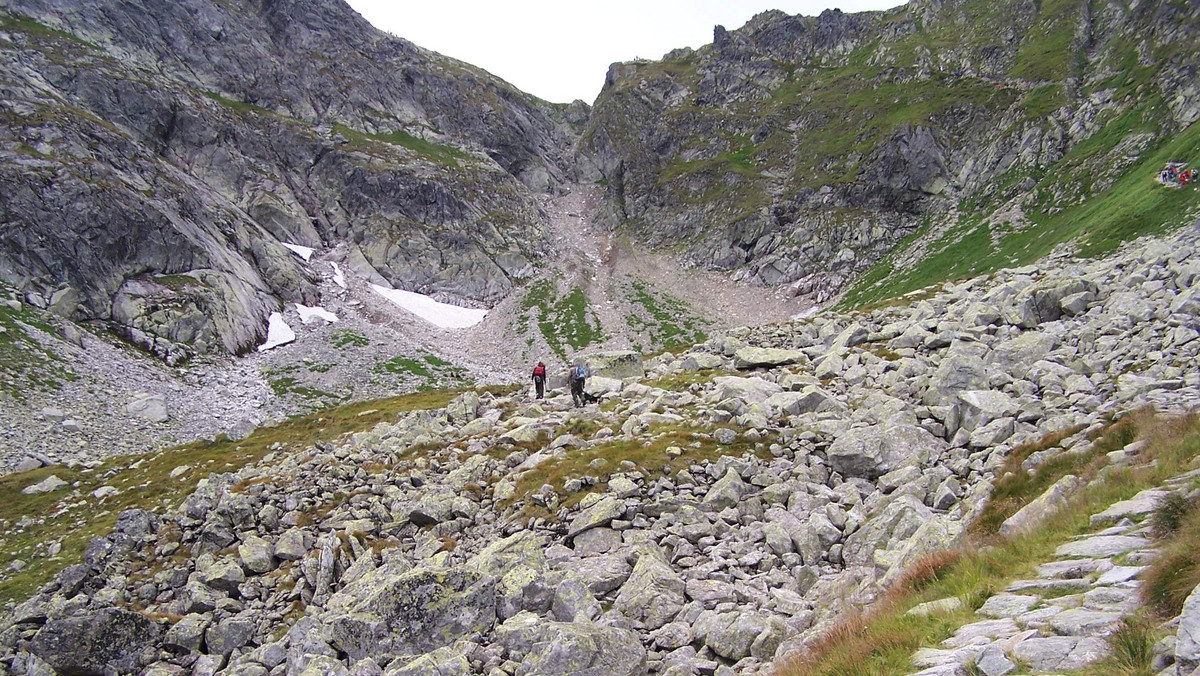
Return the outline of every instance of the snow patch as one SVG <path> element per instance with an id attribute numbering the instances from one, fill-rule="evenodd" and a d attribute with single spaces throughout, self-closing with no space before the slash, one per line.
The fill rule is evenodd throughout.
<path id="1" fill-rule="evenodd" d="M 309 307 L 296 302 L 296 307 L 302 321 L 306 325 L 315 320 L 321 319 L 328 323 L 333 323 L 338 321 L 337 316 L 320 306 Z"/>
<path id="2" fill-rule="evenodd" d="M 791 320 L 807 319 L 817 314 L 822 308 L 818 305 L 814 305 L 799 312 L 792 315 Z"/>
<path id="3" fill-rule="evenodd" d="M 289 243 L 283 243 L 284 246 L 298 255 L 305 261 L 308 262 L 315 251 L 316 250 L 312 248 Z"/>
<path id="4" fill-rule="evenodd" d="M 377 293 L 398 306 L 439 327 L 449 329 L 470 327 L 480 322 L 489 311 L 466 308 L 439 302 L 425 295 L 396 289 L 389 289 L 372 283 L 371 288 Z"/>
<path id="5" fill-rule="evenodd" d="M 296 337 L 295 333 L 285 322 L 281 313 L 276 312 L 269 315 L 268 334 L 266 342 L 257 348 L 261 352 L 294 341 Z"/>
<path id="6" fill-rule="evenodd" d="M 337 285 L 343 289 L 347 289 L 348 288 L 342 271 L 336 262 L 330 262 L 334 273 L 333 280 Z"/>

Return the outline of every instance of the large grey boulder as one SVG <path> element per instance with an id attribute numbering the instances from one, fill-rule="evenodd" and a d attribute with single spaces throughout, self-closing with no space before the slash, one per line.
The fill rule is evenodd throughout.
<path id="1" fill-rule="evenodd" d="M 897 424 L 891 426 L 877 425 L 851 429 L 837 438 L 826 452 L 831 468 L 847 477 L 874 479 L 903 465 L 910 464 L 920 467 L 925 466 L 945 449 L 946 444 L 923 428 L 915 425 Z"/>
<path id="2" fill-rule="evenodd" d="M 752 655 L 760 659 L 770 660 L 786 634 L 786 628 L 781 620 L 761 613 L 737 611 L 719 613 L 707 610 L 697 621 L 694 628 L 696 638 L 703 641 L 717 655 L 735 661 Z"/>
<path id="3" fill-rule="evenodd" d="M 762 403 L 771 415 L 800 415 L 805 413 L 841 410 L 845 408 L 833 395 L 818 386 L 809 386 L 798 392 L 781 392 L 770 396 Z"/>
<path id="4" fill-rule="evenodd" d="M 494 579 L 462 567 L 442 569 L 422 568 L 402 571 L 391 565 L 383 565 L 329 598 L 327 622 L 332 643 L 355 660 L 382 654 L 396 655 L 425 653 L 450 644 L 462 636 L 489 631 L 496 619 Z"/>
<path id="5" fill-rule="evenodd" d="M 567 537 L 572 538 L 582 532 L 595 527 L 606 526 L 614 519 L 619 518 L 626 512 L 624 502 L 612 496 L 604 496 L 597 502 L 584 509 L 572 520 L 568 529 Z"/>
<path id="6" fill-rule="evenodd" d="M 169 418 L 166 397 L 160 394 L 138 393 L 125 406 L 126 412 L 156 423 L 166 422 Z"/>
<path id="7" fill-rule="evenodd" d="M 673 620 L 685 604 L 685 583 L 668 563 L 657 546 L 649 545 L 644 547 L 629 578 L 622 586 L 617 596 L 613 607 L 648 630 L 654 630 Z"/>
<path id="8" fill-rule="evenodd" d="M 1015 416 L 1020 410 L 1018 402 L 1004 393 L 996 390 L 970 390 L 957 393 L 957 404 L 960 414 L 959 428 L 970 432 L 995 420 L 1002 418 Z"/>
<path id="9" fill-rule="evenodd" d="M 60 673 L 85 676 L 106 674 L 110 668 L 123 673 L 134 673 L 157 660 L 159 644 L 163 634 L 162 627 L 142 614 L 115 608 L 106 608 L 98 611 L 77 613 L 67 617 L 49 620 L 31 640 L 30 650 Z"/>
<path id="10" fill-rule="evenodd" d="M 423 655 L 409 662 L 399 665 L 394 664 L 389 666 L 385 676 L 466 676 L 471 673 L 470 663 L 459 646 L 446 646 Z"/>
<path id="11" fill-rule="evenodd" d="M 872 514 L 860 528 L 846 538 L 843 549 L 843 559 L 848 566 L 875 566 L 876 554 L 901 547 L 927 522 L 933 517 L 932 511 L 912 495 L 900 495 L 885 504 L 877 514 Z M 886 570 L 894 562 L 880 559 L 879 564 Z"/>
<path id="12" fill-rule="evenodd" d="M 928 389 L 924 392 L 924 402 L 929 405 L 952 405 L 956 400 L 956 396 L 960 391 L 986 389 L 988 385 L 988 374 L 983 359 L 987 349 L 980 346 L 960 346 L 956 344 L 938 366 L 930 378 Z"/>
<path id="13" fill-rule="evenodd" d="M 747 346 L 736 350 L 733 356 L 735 369 L 748 369 L 760 367 L 774 367 L 793 364 L 804 364 L 808 362 L 808 356 L 803 351 L 764 347 L 755 347 Z"/>
<path id="14" fill-rule="evenodd" d="M 645 374 L 641 353 L 630 350 L 622 350 L 591 353 L 579 355 L 574 359 L 573 363 L 585 365 L 589 377 L 601 377 L 617 379 L 636 378 L 642 378 Z"/>
<path id="15" fill-rule="evenodd" d="M 647 673 L 647 654 L 637 634 L 625 629 L 595 625 L 588 623 L 568 623 L 548 621 L 529 613 L 523 613 L 509 619 L 496 629 L 496 639 L 506 650 L 510 658 L 522 662 L 520 673 L 526 676 L 638 676 Z"/>
<path id="16" fill-rule="evenodd" d="M 1046 519 L 1065 507 L 1070 497 L 1084 483 L 1075 475 L 1066 475 L 1053 484 L 1039 496 L 1016 512 L 1002 523 L 999 529 L 1001 535 L 1014 535 L 1033 530 Z"/>
<path id="17" fill-rule="evenodd" d="M 757 377 L 746 378 L 733 376 L 720 376 L 713 379 L 716 389 L 712 399 L 718 402 L 733 398 L 737 398 L 747 403 L 762 403 L 771 395 L 781 392 L 783 388 L 777 384 Z"/>

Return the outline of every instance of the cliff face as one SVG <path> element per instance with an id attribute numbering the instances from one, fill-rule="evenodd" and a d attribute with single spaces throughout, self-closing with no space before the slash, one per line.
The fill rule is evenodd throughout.
<path id="1" fill-rule="evenodd" d="M 696 51 L 675 50 L 660 61 L 614 64 L 579 145 L 581 178 L 607 183 L 607 223 L 628 227 L 652 244 L 681 244 L 694 262 L 773 284 L 797 281 L 796 290 L 828 297 L 870 268 L 879 279 L 895 275 L 903 260 L 888 268 L 871 267 L 909 234 L 935 237 L 954 225 L 1003 249 L 1006 232 L 983 222 L 1016 213 L 1012 228 L 1055 229 L 1042 218 L 1102 195 L 1134 167 L 1157 171 L 1155 152 L 1181 138 L 1200 116 L 1200 92 L 1194 83 L 1200 6 L 1175 2 L 1005 2 L 920 0 L 887 12 L 847 15 L 832 10 L 813 18 L 766 12 L 735 32 L 716 28 L 713 43 Z M 1078 233 L 1063 230 L 1049 239 L 1063 242 Z"/>
<path id="2" fill-rule="evenodd" d="M 358 249 L 351 257 L 397 286 L 459 301 L 494 302 L 525 274 L 544 244 L 543 220 L 530 190 L 554 190 L 570 169 L 564 153 L 587 106 L 554 107 L 522 93 L 486 73 L 377 31 L 341 2 L 64 2 L 0 1 L 0 187 L 0 276 L 73 320 L 109 321 L 113 328 L 171 361 L 218 346 L 235 353 L 256 344 L 265 330 L 265 316 L 281 301 L 312 299 L 313 287 L 282 242 L 314 247 L 347 239 Z"/>

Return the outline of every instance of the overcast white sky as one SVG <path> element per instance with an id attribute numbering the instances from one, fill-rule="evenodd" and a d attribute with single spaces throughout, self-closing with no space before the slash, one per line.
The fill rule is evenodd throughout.
<path id="1" fill-rule="evenodd" d="M 768 9 L 779 9 L 790 14 L 815 15 L 832 6 L 848 12 L 882 9 L 904 4 L 898 0 L 605 0 L 584 3 L 567 0 L 482 0 L 347 0 L 351 6 L 377 27 L 422 46 L 482 68 L 525 91 L 552 102 L 567 102 L 579 98 L 591 104 L 600 91 L 609 63 L 640 58 L 657 59 L 673 48 L 688 46 L 695 48 L 711 42 L 713 26 L 720 24 L 731 30 L 742 26 L 751 16 Z"/>

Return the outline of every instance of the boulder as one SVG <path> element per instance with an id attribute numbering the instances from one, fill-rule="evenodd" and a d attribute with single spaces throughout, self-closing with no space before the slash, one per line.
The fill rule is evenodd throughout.
<path id="1" fill-rule="evenodd" d="M 506 650 L 510 659 L 521 662 L 520 673 L 526 676 L 557 676 L 568 674 L 575 676 L 640 676 L 646 673 L 647 654 L 637 634 L 626 629 L 582 623 L 568 623 L 547 621 L 529 613 L 523 613 L 508 620 L 496 629 L 496 639 Z"/>
<path id="2" fill-rule="evenodd" d="M 327 604 L 327 620 L 331 642 L 353 660 L 383 654 L 396 655 L 425 653 L 450 644 L 462 636 L 489 631 L 495 621 L 495 579 L 461 567 L 433 569 L 424 567 L 408 570 L 385 564 L 333 595 Z"/>
<path id="3" fill-rule="evenodd" d="M 572 362 L 585 366 L 590 379 L 596 377 L 602 377 L 618 379 L 635 378 L 641 378 L 645 376 L 641 353 L 634 351 L 628 350 L 599 352 L 579 355 Z"/>
<path id="4" fill-rule="evenodd" d="M 481 401 L 479 396 L 476 392 L 468 391 L 451 401 L 446 408 L 447 418 L 452 424 L 461 426 L 471 422 L 478 418 Z"/>
<path id="5" fill-rule="evenodd" d="M 673 620 L 685 604 L 685 583 L 667 562 L 661 551 L 655 546 L 651 545 L 644 548 L 629 578 L 622 586 L 617 596 L 613 607 L 635 622 L 639 622 L 646 630 L 654 630 Z"/>
<path id="6" fill-rule="evenodd" d="M 612 496 L 604 496 L 599 501 L 577 514 L 569 526 L 567 535 L 568 539 L 588 529 L 608 525 L 611 521 L 624 515 L 625 507 L 623 502 Z"/>
<path id="7" fill-rule="evenodd" d="M 22 494 L 31 495 L 48 493 L 59 489 L 69 484 L 55 475 L 51 475 L 36 483 L 25 487 L 21 490 Z"/>
<path id="8" fill-rule="evenodd" d="M 621 379 L 602 376 L 592 376 L 586 379 L 584 387 L 584 392 L 593 397 L 601 397 L 607 394 L 615 394 L 621 392 L 625 383 Z"/>
<path id="9" fill-rule="evenodd" d="M 933 517 L 933 512 L 914 496 L 904 494 L 888 501 L 877 514 L 871 515 L 861 527 L 845 539 L 843 550 L 843 558 L 847 566 L 874 566 L 876 561 L 876 552 L 901 549 L 921 527 Z"/>
<path id="10" fill-rule="evenodd" d="M 471 673 L 470 662 L 458 646 L 446 646 L 430 652 L 400 666 L 390 665 L 386 672 L 387 676 L 466 676 Z"/>
<path id="11" fill-rule="evenodd" d="M 959 416 L 959 428 L 969 433 L 997 419 L 1014 416 L 1021 410 L 1018 402 L 1002 392 L 994 390 L 970 390 L 957 393 Z"/>
<path id="12" fill-rule="evenodd" d="M 782 392 L 782 387 L 775 383 L 756 377 L 747 378 L 732 376 L 720 376 L 713 379 L 716 389 L 712 399 L 718 402 L 733 398 L 737 398 L 747 403 L 762 403 L 771 395 Z"/>
<path id="13" fill-rule="evenodd" d="M 106 608 L 101 610 L 77 612 L 67 617 L 49 620 L 32 639 L 29 650 L 62 674 L 105 674 L 109 669 L 124 673 L 135 673 L 157 660 L 163 631 L 161 626 L 142 614 L 115 608 Z"/>
<path id="14" fill-rule="evenodd" d="M 761 367 L 769 368 L 793 364 L 808 364 L 808 358 L 806 354 L 798 350 L 792 350 L 764 347 L 743 347 L 735 351 L 733 358 L 735 368 L 742 370 Z"/>
<path id="15" fill-rule="evenodd" d="M 929 405 L 952 405 L 956 400 L 956 395 L 961 391 L 986 389 L 988 382 L 988 374 L 982 358 L 986 348 L 968 347 L 952 348 L 950 353 L 943 359 L 931 377 L 929 386 L 924 395 L 924 402 Z"/>
<path id="16" fill-rule="evenodd" d="M 164 395 L 160 395 L 145 393 L 138 393 L 125 406 L 126 412 L 156 423 L 166 422 L 169 418 L 166 399 Z"/>
<path id="17" fill-rule="evenodd" d="M 1066 475 L 1056 482 L 1039 496 L 1016 512 L 1001 524 L 998 532 L 1003 535 L 1014 535 L 1032 530 L 1047 518 L 1066 506 L 1070 496 L 1082 485 L 1082 480 L 1073 475 Z"/>
<path id="18" fill-rule="evenodd" d="M 1200 587 L 1196 587 L 1190 594 L 1185 601 L 1180 617 L 1175 646 L 1175 656 L 1178 674 L 1190 674 L 1200 666 Z"/>
<path id="19" fill-rule="evenodd" d="M 755 490 L 752 486 L 745 484 L 736 470 L 729 468 L 721 479 L 714 483 L 705 496 L 702 504 L 703 510 L 717 512 L 736 505 L 747 495 Z"/>
<path id="20" fill-rule="evenodd" d="M 806 413 L 842 410 L 846 408 L 837 399 L 819 386 L 809 386 L 797 392 L 781 392 L 770 396 L 762 403 L 771 415 L 801 415 Z"/>
<path id="21" fill-rule="evenodd" d="M 851 429 L 837 438 L 826 452 L 831 468 L 847 477 L 874 479 L 905 464 L 924 467 L 945 449 L 946 444 L 921 427 L 907 424 L 897 424 L 892 426 L 876 425 Z"/>

